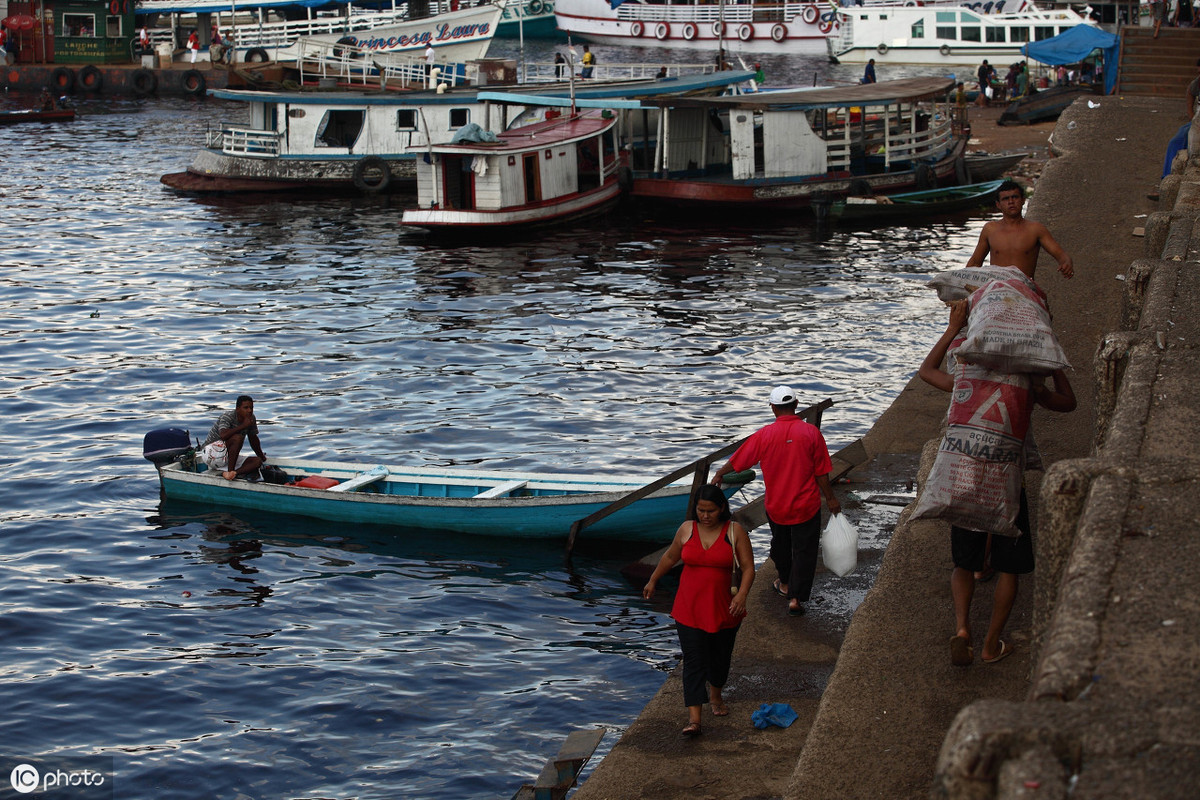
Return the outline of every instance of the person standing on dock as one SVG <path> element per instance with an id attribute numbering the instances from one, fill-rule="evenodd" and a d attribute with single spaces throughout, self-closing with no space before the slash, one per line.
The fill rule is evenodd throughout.
<path id="1" fill-rule="evenodd" d="M 201 448 L 200 457 L 210 469 L 220 471 L 224 478 L 231 481 L 238 477 L 250 474 L 266 463 L 267 458 L 259 439 L 253 399 L 245 394 L 237 398 L 235 408 L 222 413 L 214 424 Z M 257 457 L 243 453 L 247 442 Z"/>
<path id="2" fill-rule="evenodd" d="M 1005 180 L 998 189 L 996 206 L 1002 215 L 1000 220 L 986 223 L 981 232 L 977 245 L 966 266 L 979 268 L 989 254 L 991 265 L 1017 267 L 1032 280 L 1036 269 L 1038 257 L 1042 248 L 1058 262 L 1059 272 L 1068 279 L 1074 276 L 1073 261 L 1043 224 L 1023 218 L 1024 191 L 1021 185 L 1011 180 Z"/>
<path id="3" fill-rule="evenodd" d="M 778 386 L 770 393 L 769 402 L 775 421 L 752 434 L 710 481 L 719 486 L 725 474 L 761 465 L 765 490 L 765 508 L 772 535 L 769 553 L 780 575 L 774 586 L 776 592 L 788 598 L 788 614 L 795 617 L 806 613 L 803 604 L 810 600 L 819 549 L 822 494 L 831 514 L 841 513 L 840 504 L 833 492 L 829 478 L 832 466 L 827 447 L 820 430 L 796 415 L 799 396 L 788 386 Z"/>
<path id="4" fill-rule="evenodd" d="M 974 650 L 970 624 L 970 610 L 978 574 L 986 568 L 994 570 L 997 575 L 989 627 L 981 649 L 981 660 L 986 664 L 996 663 L 1013 653 L 1013 646 L 1001 638 L 1017 596 L 1019 575 L 1031 573 L 1034 568 L 1034 551 L 1025 490 L 1021 488 L 1015 524 L 1019 536 L 999 535 L 950 525 L 952 569 L 950 582 L 955 614 L 955 633 L 950 640 L 951 664 L 966 668 L 974 663 Z M 952 304 L 947 328 L 921 364 L 917 375 L 929 385 L 953 395 L 951 411 L 962 395 L 969 398 L 973 390 L 978 393 L 985 382 L 978 377 L 964 378 L 958 373 L 961 384 L 956 392 L 956 375 L 942 369 L 941 365 L 952 345 L 968 322 L 969 300 L 962 300 Z M 1016 400 L 1020 393 L 1014 390 L 997 403 L 1007 417 L 1011 414 L 1010 429 L 1028 429 L 1028 417 L 1035 403 L 1053 411 L 1065 413 L 1075 410 L 1076 398 L 1063 369 L 1052 373 L 1053 390 L 1046 387 L 1042 376 L 1027 376 L 1029 402 L 1024 404 Z M 1025 416 L 1023 422 L 1017 422 L 1018 413 Z M 964 385 L 971 389 L 963 392 Z"/>
<path id="5" fill-rule="evenodd" d="M 187 41 L 187 48 L 190 53 L 190 63 L 194 64 L 196 63 L 200 47 L 199 38 L 196 29 L 192 29 Z"/>
<path id="6" fill-rule="evenodd" d="M 658 580 L 682 560 L 684 565 L 672 609 L 683 655 L 684 700 L 689 719 L 681 734 L 691 737 L 702 733 L 702 706 L 708 700 L 714 716 L 727 716 L 729 712 L 722 695 L 729 673 L 737 632 L 746 613 L 746 602 L 754 579 L 753 552 L 746 530 L 731 518 L 728 500 L 720 487 L 705 485 L 697 491 L 690 520 L 683 522 L 643 589 L 643 598 L 652 599 Z"/>

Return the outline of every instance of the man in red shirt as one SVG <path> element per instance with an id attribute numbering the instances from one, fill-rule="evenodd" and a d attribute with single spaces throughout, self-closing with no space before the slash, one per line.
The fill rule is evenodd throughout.
<path id="1" fill-rule="evenodd" d="M 798 616 L 804 613 L 803 603 L 809 601 L 814 577 L 820 538 L 820 507 L 822 494 L 831 514 L 840 513 L 840 504 L 833 492 L 829 479 L 832 468 L 826 444 L 819 430 L 796 415 L 798 400 L 796 393 L 788 386 L 778 386 L 771 393 L 769 402 L 776 419 L 750 436 L 713 478 L 712 483 L 719 485 L 724 475 L 760 464 L 765 486 L 765 507 L 772 534 L 770 554 L 780 576 L 774 585 L 777 592 L 789 598 L 789 615 Z"/>

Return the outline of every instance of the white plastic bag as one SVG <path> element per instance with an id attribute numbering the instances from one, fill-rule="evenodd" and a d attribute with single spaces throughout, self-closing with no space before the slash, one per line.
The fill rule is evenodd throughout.
<path id="1" fill-rule="evenodd" d="M 822 559 L 826 567 L 840 577 L 845 577 L 855 570 L 857 563 L 857 532 L 853 525 L 845 518 L 844 514 L 831 515 L 821 538 Z"/>

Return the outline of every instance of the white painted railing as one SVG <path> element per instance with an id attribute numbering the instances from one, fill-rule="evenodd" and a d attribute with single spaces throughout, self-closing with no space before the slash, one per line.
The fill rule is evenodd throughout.
<path id="1" fill-rule="evenodd" d="M 282 134 L 274 131 L 264 131 L 224 125 L 219 129 L 208 129 L 206 137 L 206 144 L 209 149 L 216 149 L 227 155 L 258 157 L 268 158 L 277 156 L 280 152 L 280 143 Z"/>

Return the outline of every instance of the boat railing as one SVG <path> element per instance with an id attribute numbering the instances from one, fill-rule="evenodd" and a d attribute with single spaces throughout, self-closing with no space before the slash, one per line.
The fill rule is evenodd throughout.
<path id="1" fill-rule="evenodd" d="M 572 554 L 579 533 L 587 527 L 690 474 L 692 478 L 692 487 L 687 506 L 690 514 L 693 504 L 693 499 L 700 488 L 708 482 L 710 468 L 713 463 L 731 454 L 747 440 L 741 439 L 670 473 L 624 496 L 587 517 L 572 524 L 568 535 L 567 554 Z M 819 428 L 824 411 L 833 405 L 832 399 L 827 399 L 796 412 L 802 419 Z"/>
<path id="2" fill-rule="evenodd" d="M 853 158 L 859 156 L 882 157 L 885 167 L 890 167 L 894 162 L 908 163 L 938 156 L 952 145 L 954 136 L 952 117 L 938 113 L 932 117 L 928 128 L 913 132 L 905 130 L 887 130 L 881 125 L 867 127 L 865 136 L 854 135 L 851 139 L 844 138 L 843 129 L 839 126 L 825 130 L 827 168 L 831 170 L 849 170 Z"/>
<path id="3" fill-rule="evenodd" d="M 310 81 L 325 79 L 334 79 L 340 82 L 365 86 L 398 83 L 405 85 L 421 85 L 427 83 L 432 87 L 440 83 L 454 86 L 478 80 L 478 66 L 473 64 L 447 63 L 434 64 L 439 73 L 430 80 L 423 56 L 412 52 L 378 52 L 351 45 L 301 38 L 296 43 L 297 65 L 303 80 Z"/>
<path id="4" fill-rule="evenodd" d="M 242 50 L 253 47 L 285 47 L 297 38 L 359 31 L 407 21 L 407 6 L 398 9 L 377 12 L 355 13 L 348 17 L 342 16 L 318 17 L 309 19 L 272 22 L 262 21 L 249 25 L 239 25 L 235 32 L 236 47 Z"/>
<path id="5" fill-rule="evenodd" d="M 270 158 L 280 155 L 282 134 L 278 132 L 235 127 L 226 125 L 218 129 L 208 129 L 206 137 L 207 148 L 218 150 L 227 155 Z"/>
<path id="6" fill-rule="evenodd" d="M 635 63 L 617 63 L 596 65 L 591 79 L 582 79 L 576 74 L 577 86 L 587 86 L 597 81 L 630 80 L 652 79 L 658 77 L 661 69 L 666 68 L 666 77 L 671 78 L 708 74 L 716 71 L 716 64 L 661 64 L 642 62 Z M 568 80 L 569 72 L 566 64 L 542 63 L 527 63 L 525 67 L 526 82 L 555 82 Z"/>
<path id="7" fill-rule="evenodd" d="M 828 4 L 804 3 L 797 2 L 772 4 L 756 3 L 737 4 L 731 3 L 694 4 L 624 3 L 616 9 L 617 19 L 624 21 L 654 21 L 703 23 L 723 21 L 727 24 L 739 23 L 789 20 L 803 14 L 806 7 L 816 5 L 821 13 L 828 13 Z"/>

